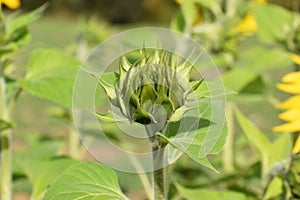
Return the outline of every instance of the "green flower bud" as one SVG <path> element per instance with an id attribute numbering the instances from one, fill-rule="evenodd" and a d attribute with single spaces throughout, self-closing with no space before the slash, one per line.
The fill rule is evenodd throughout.
<path id="1" fill-rule="evenodd" d="M 121 113 L 131 121 L 146 125 L 160 123 L 164 126 L 168 121 L 179 121 L 183 114 L 189 108 L 186 104 L 188 95 L 199 87 L 201 80 L 192 86 L 190 86 L 190 76 L 193 66 L 187 62 L 185 62 L 179 65 L 177 63 L 178 58 L 170 53 L 162 50 L 160 51 L 157 50 L 149 55 L 146 54 L 146 50 L 144 48 L 141 52 L 141 58 L 133 64 L 131 64 L 124 55 L 120 60 L 118 77 L 114 89 L 101 80 L 100 83 L 105 90 L 110 99 L 112 104 L 120 109 Z"/>

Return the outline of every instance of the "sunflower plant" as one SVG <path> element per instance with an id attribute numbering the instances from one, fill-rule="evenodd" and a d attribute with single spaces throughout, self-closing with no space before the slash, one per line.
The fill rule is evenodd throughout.
<path id="1" fill-rule="evenodd" d="M 146 174 L 139 171 L 148 199 L 174 199 L 178 193 L 174 191 L 174 184 L 179 191 L 182 187 L 171 181 L 171 172 L 176 159 L 166 165 L 168 153 L 178 155 L 184 154 L 200 164 L 216 172 L 215 168 L 211 165 L 208 159 L 209 155 L 219 153 L 225 142 L 227 130 L 226 122 L 211 121 L 212 107 L 216 106 L 219 116 L 224 112 L 221 102 L 212 100 L 207 86 L 208 82 L 203 80 L 200 76 L 195 76 L 195 66 L 187 61 L 167 51 L 160 49 L 155 50 L 142 48 L 140 53 L 134 52 L 124 55 L 111 64 L 119 69 L 113 72 L 107 72 L 98 77 L 99 87 L 104 91 L 112 109 L 106 113 L 100 112 L 94 113 L 98 118 L 102 128 L 109 127 L 105 134 L 123 147 L 131 144 L 126 139 L 122 141 L 122 133 L 109 124 L 126 123 L 133 127 L 137 124 L 145 129 L 147 134 L 147 139 L 151 147 L 153 170 L 153 190 Z M 103 199 L 129 199 L 122 191 L 114 171 L 107 167 L 94 163 L 82 163 L 70 167 L 51 184 L 44 197 L 45 200 L 50 199 L 98 198 Z M 213 146 L 211 142 L 214 138 L 205 139 L 209 130 L 223 132 Z M 209 144 L 214 147 L 202 157 L 201 152 L 203 147 L 209 148 Z M 184 130 L 178 131 L 180 123 L 183 123 Z M 128 162 L 136 163 L 129 158 Z M 213 106 L 212 102 L 218 104 Z"/>
<path id="2" fill-rule="evenodd" d="M 137 197 L 141 199 L 159 199 L 190 200 L 199 199 L 218 200 L 222 199 L 243 200 L 255 200 L 296 199 L 300 197 L 299 166 L 300 136 L 296 139 L 299 129 L 299 72 L 292 72 L 284 76 L 277 86 L 280 90 L 294 96 L 279 104 L 274 94 L 276 85 L 269 79 L 275 78 L 278 69 L 290 67 L 293 61 L 295 70 L 299 69 L 300 58 L 299 53 L 299 14 L 263 0 L 230 0 L 226 1 L 210 0 L 177 0 L 178 12 L 170 27 L 193 38 L 206 48 L 220 69 L 226 87 L 239 93 L 228 97 L 226 112 L 229 127 L 212 118 L 213 111 L 218 111 L 221 118 L 225 112 L 222 97 L 215 102 L 210 94 L 209 85 L 214 86 L 197 72 L 196 65 L 162 48 L 156 49 L 142 48 L 116 58 L 107 71 L 100 75 L 86 74 L 97 84 L 94 111 L 86 110 L 103 129 L 104 135 L 114 145 L 136 153 L 145 153 L 145 148 L 152 157 L 148 160 L 154 170 L 149 173 L 140 173 L 136 176 L 144 187 L 146 197 Z M 15 103 L 23 89 L 33 95 L 53 102 L 63 107 L 58 114 L 67 118 L 69 124 L 72 119 L 68 114 L 72 106 L 72 89 L 80 62 L 72 57 L 52 49 L 35 50 L 30 57 L 25 76 L 17 77 L 12 73 L 14 54 L 30 39 L 27 24 L 40 16 L 41 10 L 27 15 L 15 16 L 1 15 L 0 58 L 1 65 L 0 81 L 1 183 L 1 200 L 11 200 L 12 174 L 28 178 L 32 187 L 31 200 L 115 199 L 126 200 L 131 199 L 131 184 L 139 181 L 133 177 L 122 182 L 122 173 L 97 163 L 82 162 L 66 157 L 67 149 L 57 141 L 38 141 L 39 145 L 13 154 L 14 164 L 12 171 L 11 132 L 14 125 L 11 114 Z M 96 43 L 109 36 L 94 28 L 101 25 L 93 21 L 92 28 L 84 27 L 84 33 L 79 38 L 86 36 L 88 45 Z M 129 159 L 120 161 L 111 155 L 105 144 L 94 147 L 112 160 L 116 160 L 126 166 L 131 164 L 138 168 L 142 166 L 135 160 Z M 275 106 L 284 112 L 278 117 L 288 123 L 274 127 L 273 131 L 281 133 L 276 135 L 270 131 L 268 125 L 275 123 L 270 113 L 276 111 Z M 4 0 L 0 3 L 12 9 L 19 7 L 20 1 Z M 134 136 L 143 136 L 142 142 L 125 134 L 124 126 L 132 128 Z M 87 124 L 88 135 L 99 136 L 93 125 Z M 78 96 L 83 100 L 91 89 L 86 87 Z M 208 134 L 208 131 L 215 132 L 222 130 L 220 135 Z M 79 52 L 80 59 L 84 56 L 86 48 Z M 225 145 L 222 157 L 212 155 L 220 153 Z M 207 66 L 206 59 L 200 65 Z M 189 157 L 199 165 L 190 162 Z M 104 58 L 97 54 L 96 59 Z M 265 120 L 262 112 L 267 115 Z M 71 155 L 74 159 L 75 150 Z M 144 39 L 145 35 L 138 35 Z M 293 142 L 292 135 L 296 136 Z"/>
<path id="3" fill-rule="evenodd" d="M 113 85 L 109 84 L 100 78 L 98 83 L 102 86 L 110 100 L 111 104 L 119 110 L 117 119 L 124 118 L 133 123 L 137 123 L 145 126 L 150 142 L 152 145 L 154 169 L 153 175 L 154 187 L 154 199 L 167 199 L 170 178 L 166 177 L 171 175 L 169 169 L 167 175 L 163 165 L 166 146 L 170 145 L 186 154 L 199 163 L 213 169 L 206 158 L 199 158 L 201 146 L 206 144 L 203 140 L 203 134 L 208 130 L 209 126 L 201 130 L 201 120 L 197 122 L 194 128 L 199 129 L 195 134 L 192 130 L 189 135 L 193 135 L 193 140 L 189 145 L 192 147 L 186 149 L 181 146 L 189 144 L 183 140 L 188 138 L 181 138 L 183 143 L 179 142 L 176 136 L 176 129 L 172 128 L 175 123 L 177 125 L 184 120 L 185 114 L 192 110 L 196 110 L 200 109 L 200 118 L 207 117 L 211 114 L 206 112 L 210 109 L 209 100 L 205 100 L 208 94 L 203 91 L 204 79 L 192 77 L 193 65 L 186 61 L 181 61 L 177 56 L 173 55 L 169 52 L 162 50 L 150 51 L 152 50 L 142 49 L 138 60 L 133 63 L 129 62 L 125 55 L 121 57 L 119 64 L 119 70 Z M 226 134 L 226 125 L 221 123 L 222 128 L 219 130 L 224 132 L 218 141 L 211 153 L 217 153 L 224 143 L 224 138 Z M 111 118 L 109 121 L 114 121 L 114 115 L 97 113 L 97 117 L 102 121 L 106 121 Z M 189 127 L 190 131 L 194 127 Z"/>

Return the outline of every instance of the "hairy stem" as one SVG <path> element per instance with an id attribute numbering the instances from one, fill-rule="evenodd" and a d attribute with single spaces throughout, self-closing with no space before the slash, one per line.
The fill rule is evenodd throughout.
<path id="1" fill-rule="evenodd" d="M 12 155 L 11 144 L 11 130 L 6 130 L 1 133 L 1 149 L 0 147 L 1 155 L 1 172 L 0 170 L 1 178 L 1 200 L 11 200 L 12 198 L 12 168 L 11 159 Z"/>
<path id="2" fill-rule="evenodd" d="M 5 131 L 0 132 L 0 161 L 1 159 L 0 166 L 0 176 L 1 196 L 1 200 L 11 200 L 12 198 L 12 170 L 11 161 L 12 157 L 11 136 L 11 130 L 3 130 Z M 9 121 L 7 102 L 6 95 L 6 83 L 4 78 L 1 72 L 0 77 L 0 119 L 4 120 Z"/>
<path id="3" fill-rule="evenodd" d="M 154 146 L 153 149 L 153 169 L 154 167 L 153 176 L 154 194 L 154 199 L 157 200 L 164 200 L 165 198 L 165 187 L 164 172 L 164 168 L 162 167 L 163 157 L 163 151 L 159 146 L 158 148 Z"/>
<path id="4" fill-rule="evenodd" d="M 166 174 L 166 169 L 168 168 L 164 168 L 163 163 L 164 165 L 164 149 L 165 143 L 160 139 L 162 138 L 156 137 L 153 142 L 152 145 L 153 165 L 153 177 L 154 195 L 154 199 L 157 200 L 166 200 L 167 198 L 168 191 L 167 190 L 167 184 L 165 176 Z"/>
<path id="5" fill-rule="evenodd" d="M 165 200 L 164 194 L 165 190 L 164 185 L 164 169 L 158 169 L 153 172 L 154 174 L 154 192 L 155 200 Z"/>
<path id="6" fill-rule="evenodd" d="M 165 190 L 167 195 L 165 196 L 168 197 L 169 189 L 170 189 L 171 179 L 171 175 L 173 171 L 174 164 L 172 164 L 168 165 L 168 166 L 165 173 Z"/>

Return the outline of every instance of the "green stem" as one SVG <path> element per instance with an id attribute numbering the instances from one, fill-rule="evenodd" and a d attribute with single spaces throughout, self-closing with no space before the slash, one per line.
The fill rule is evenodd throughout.
<path id="1" fill-rule="evenodd" d="M 165 186 L 164 169 L 162 165 L 164 156 L 164 151 L 160 147 L 155 144 L 154 146 L 153 144 L 153 165 L 154 169 L 153 174 L 154 195 L 154 199 L 157 200 L 164 200 L 166 199 L 165 197 L 166 195 Z"/>
<path id="2" fill-rule="evenodd" d="M 165 177 L 165 190 L 167 195 L 166 195 L 168 198 L 168 195 L 170 187 L 171 179 L 171 175 L 173 170 L 174 164 L 170 164 L 170 166 L 169 164 L 166 170 Z"/>
<path id="3" fill-rule="evenodd" d="M 172 165 L 165 167 L 164 168 L 164 163 L 165 153 L 164 148 L 169 142 L 168 138 L 164 135 L 158 132 L 159 133 L 156 133 L 154 137 L 149 140 L 152 142 L 153 166 L 154 170 L 153 173 L 153 177 L 154 195 L 154 199 L 157 200 L 166 200 L 168 196 L 170 181 L 172 170 Z"/>
<path id="4" fill-rule="evenodd" d="M 164 171 L 163 169 L 159 169 L 154 171 L 154 182 L 155 186 L 154 191 L 155 200 L 165 200 L 164 189 Z"/>
<path id="5" fill-rule="evenodd" d="M 5 130 L 0 133 L 0 142 L 1 146 L 0 151 L 0 160 L 1 158 L 0 167 L 0 174 L 1 196 L 1 200 L 11 200 L 12 198 L 12 169 L 11 160 L 12 154 L 11 139 L 12 141 L 11 134 L 11 130 Z M 0 77 L 0 117 L 1 119 L 9 121 L 9 118 L 8 113 L 10 113 L 8 110 L 6 99 L 6 85 L 5 80 L 1 72 Z"/>
<path id="6" fill-rule="evenodd" d="M 0 147 L 1 155 L 1 172 L 0 170 L 1 178 L 1 200 L 11 200 L 12 198 L 12 168 L 11 159 L 12 155 L 11 144 L 11 130 L 6 130 L 1 133 L 1 149 Z"/>

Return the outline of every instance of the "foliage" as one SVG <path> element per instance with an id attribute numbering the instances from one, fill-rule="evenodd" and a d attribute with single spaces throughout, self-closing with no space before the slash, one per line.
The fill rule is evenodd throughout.
<path id="1" fill-rule="evenodd" d="M 70 56 L 69 56 L 58 51 L 49 49 L 43 50 L 35 50 L 32 55 L 29 61 L 26 77 L 24 79 L 20 79 L 19 83 L 22 88 L 32 94 L 42 98 L 51 100 L 65 107 L 70 108 L 72 104 L 72 90 L 77 71 L 80 65 L 80 62 Z"/>
<path id="2" fill-rule="evenodd" d="M 167 68 L 163 73 L 153 68 L 153 64 L 165 64 L 167 58 L 172 64 L 172 59 L 162 51 L 147 52 L 142 50 L 141 55 L 135 54 L 127 60 L 126 55 L 120 59 L 120 68 L 118 72 L 104 74 L 99 80 L 99 90 L 104 89 L 112 104 L 120 109 L 120 115 L 116 120 L 111 113 L 95 113 L 106 134 L 114 143 L 128 147 L 131 143 L 125 143 L 115 122 L 148 124 L 162 122 L 161 126 L 151 136 L 151 145 L 158 141 L 159 147 L 167 147 L 169 151 L 180 152 L 184 154 L 168 172 L 173 174 L 168 182 L 169 194 L 168 200 L 195 199 L 277 200 L 300 199 L 300 180 L 299 137 L 296 143 L 297 133 L 289 133 L 290 129 L 280 129 L 278 134 L 272 133 L 272 128 L 280 123 L 276 117 L 278 108 L 292 110 L 299 109 L 298 88 L 294 86 L 295 96 L 278 105 L 286 97 L 275 87 L 282 77 L 283 82 L 290 83 L 283 74 L 299 69 L 300 35 L 300 14 L 280 6 L 263 1 L 230 0 L 222 2 L 215 0 L 185 0 L 177 2 L 178 11 L 172 20 L 170 27 L 191 37 L 205 48 L 221 72 L 226 89 L 227 101 L 226 111 L 228 126 L 224 124 L 221 136 L 207 154 L 203 155 L 202 148 L 210 144 L 206 137 L 208 129 L 213 129 L 220 124 L 211 120 L 211 107 L 216 106 L 223 112 L 221 105 L 212 105 L 208 93 L 204 80 L 192 80 L 188 77 L 193 74 L 192 65 L 184 64 L 173 69 L 184 75 L 197 97 L 197 106 L 192 108 L 184 105 L 186 92 L 182 82 L 173 82 L 175 76 L 164 76 L 170 74 Z M 84 154 L 72 125 L 71 113 L 73 84 L 82 60 L 95 45 L 124 27 L 113 27 L 108 23 L 96 20 L 82 21 L 78 34 L 78 40 L 64 49 L 40 48 L 31 52 L 24 73 L 17 73 L 26 62 L 19 58 L 24 46 L 31 40 L 29 25 L 41 17 L 45 5 L 29 13 L 15 14 L 1 12 L 0 47 L 0 95 L 1 171 L 1 200 L 11 200 L 11 187 L 25 179 L 26 192 L 32 200 L 42 199 L 133 199 L 138 196 L 136 185 L 143 185 L 149 199 L 153 199 L 149 174 L 139 174 L 140 180 L 137 184 L 135 178 L 124 181 L 121 173 L 100 164 L 87 162 L 90 158 Z M 24 133 L 18 131 L 23 122 L 14 120 L 13 114 L 22 115 L 17 106 L 26 106 L 22 98 L 31 95 L 55 107 L 55 120 L 61 125 L 63 134 L 43 130 L 50 135 L 38 133 Z M 134 96 L 129 96 L 131 108 L 126 108 L 121 97 L 131 93 L 133 83 L 129 79 L 131 71 L 136 71 L 143 77 L 149 77 L 149 72 L 158 77 L 165 83 L 170 83 L 176 94 L 183 98 L 179 101 L 163 87 L 159 88 L 150 84 L 135 91 Z M 200 109 L 199 119 L 204 124 L 191 125 L 189 113 L 193 109 Z M 295 112 L 278 116 L 287 121 L 299 121 L 299 115 Z M 183 123 L 187 126 L 192 126 L 193 132 L 189 129 L 174 135 L 178 130 L 178 123 Z M 158 106 L 154 111 L 151 104 L 161 104 L 169 113 L 162 113 Z M 21 146 L 11 141 L 11 132 L 16 127 L 14 134 L 17 142 L 22 139 Z M 155 176 L 161 172 L 157 169 L 154 174 L 154 181 L 163 180 Z M 277 88 L 287 91 L 286 85 L 279 84 Z M 137 67 L 143 64 L 148 64 L 147 70 Z M 202 62 L 203 66 L 208 66 L 208 62 Z M 51 124 L 56 130 L 61 128 Z M 45 114 L 38 111 L 37 116 Z"/>
<path id="3" fill-rule="evenodd" d="M 80 163 L 82 164 L 75 165 L 67 169 L 59 178 L 55 180 L 50 188 L 45 195 L 44 199 L 74 199 L 78 198 L 85 199 L 114 199 L 127 200 L 127 199 L 122 192 L 118 184 L 117 177 L 113 170 L 112 170 L 107 167 L 94 163 Z"/>

